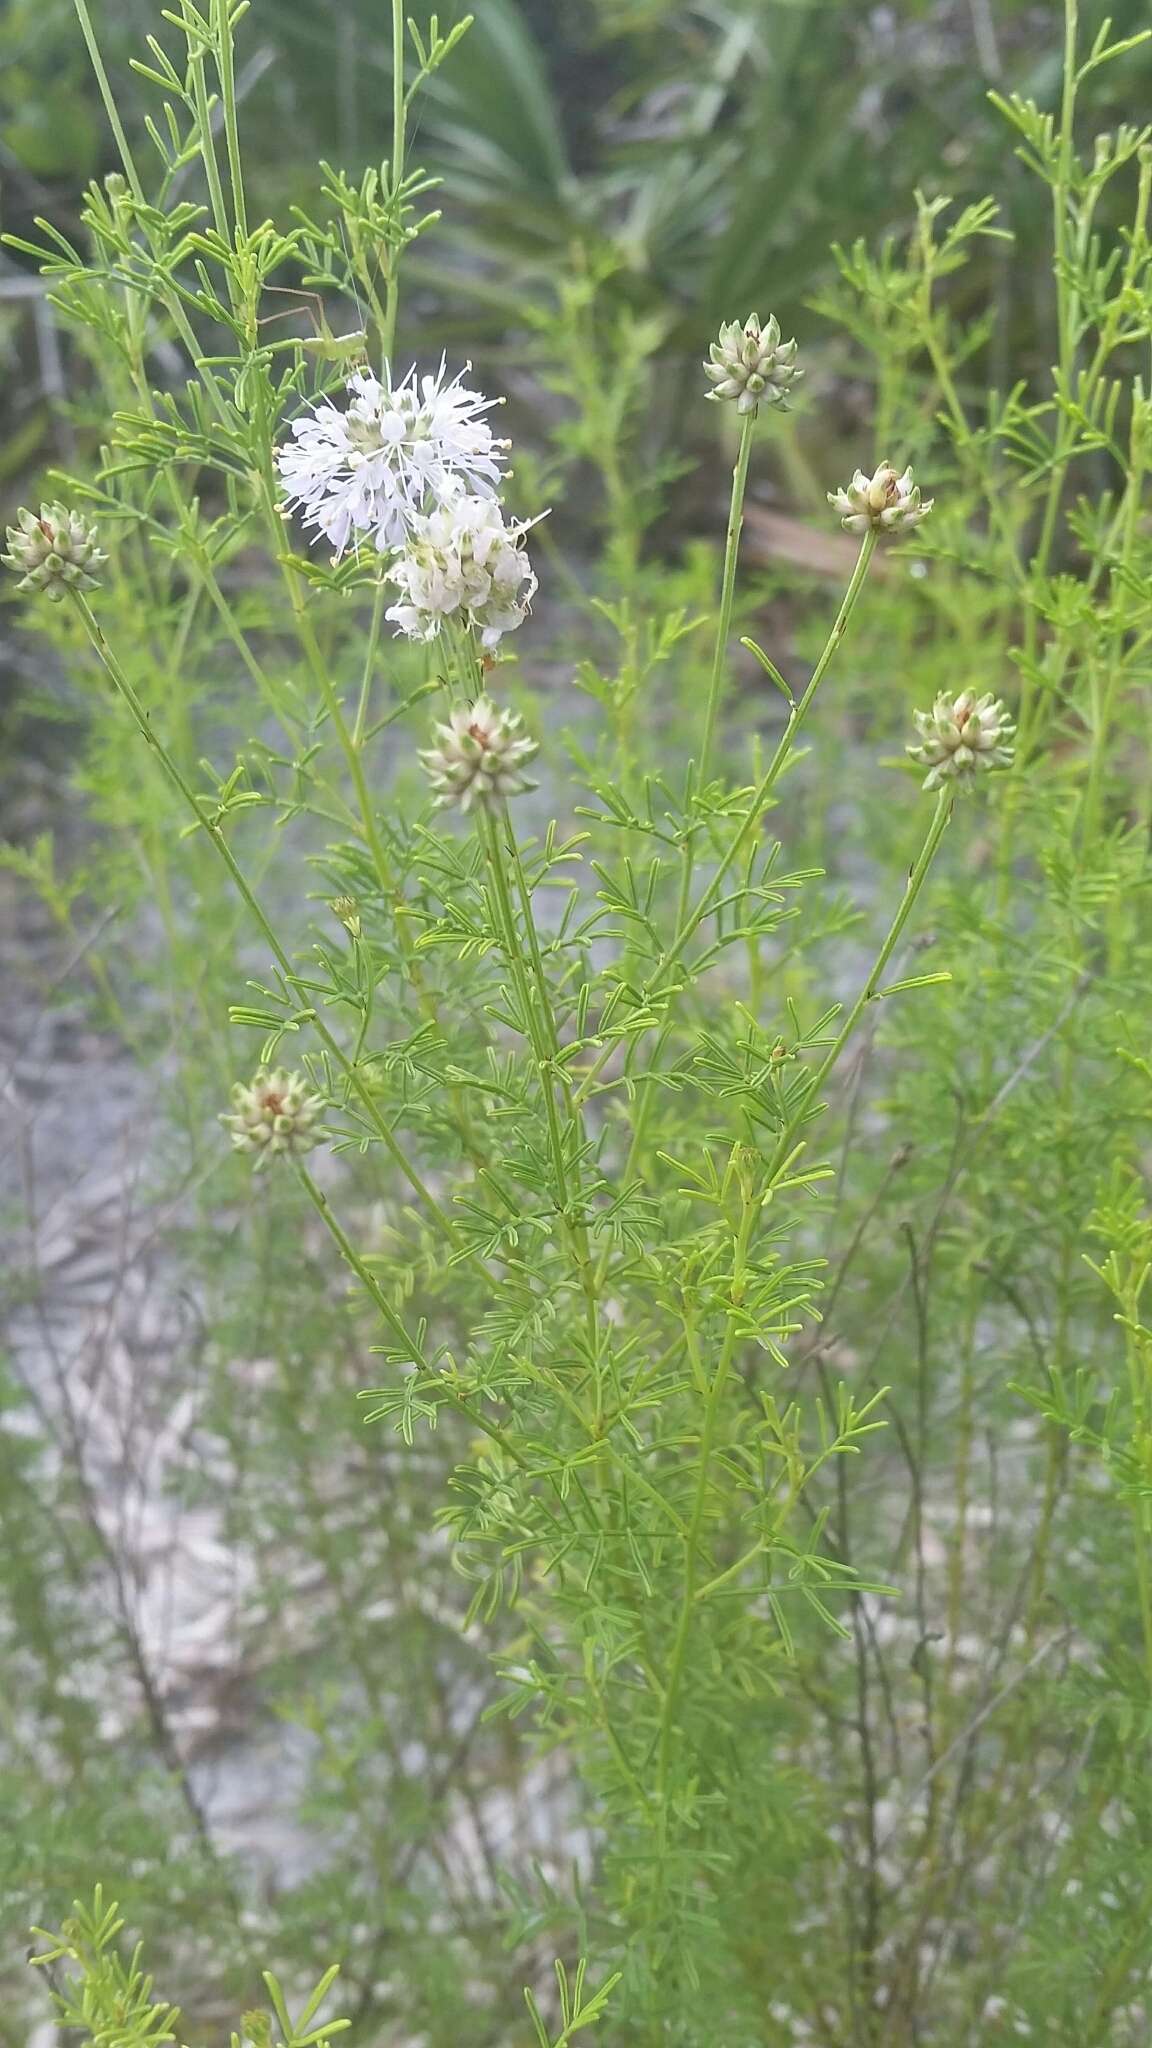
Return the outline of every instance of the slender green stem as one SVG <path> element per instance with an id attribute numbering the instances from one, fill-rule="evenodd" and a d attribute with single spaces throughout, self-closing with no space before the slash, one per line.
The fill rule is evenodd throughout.
<path id="1" fill-rule="evenodd" d="M 536 1063 L 545 1110 L 559 1206 L 566 1219 L 569 1203 L 568 1175 L 554 1089 L 552 1049 L 548 1035 L 551 1019 L 546 1000 L 541 1003 L 548 1021 L 541 1023 L 536 997 L 531 988 L 517 932 L 514 910 L 503 858 L 499 821 L 482 803 L 479 822 L 500 923 L 504 951 Z"/>
<path id="2" fill-rule="evenodd" d="M 1111 2032 L 1113 2041 L 1120 2016 L 1116 2008 L 1132 1996 L 1134 1987 L 1142 1981 L 1147 1949 L 1147 1923 L 1152 1904 L 1152 1878 L 1129 1901 L 1115 1950 L 1105 1969 L 1097 1971 L 1093 1984 L 1094 2002 L 1092 2013 L 1082 2032 L 1083 2048 L 1107 2048 L 1107 2035 Z"/>
<path id="3" fill-rule="evenodd" d="M 840 644 L 861 591 L 876 544 L 875 530 L 866 533 L 841 607 L 805 691 L 792 712 L 772 759 L 755 792 L 749 809 L 700 900 L 677 933 L 653 983 L 649 983 L 648 994 L 656 993 L 721 894 L 723 882 L 756 831 L 765 805 L 794 750 L 796 739 L 808 716 L 817 691 Z"/>
<path id="4" fill-rule="evenodd" d="M 85 0 L 73 1 L 101 95 L 133 195 L 141 205 L 145 205 L 145 193 L 115 103 Z M 217 416 L 225 423 L 232 424 L 230 414 L 219 383 L 210 365 L 205 362 L 177 290 L 164 280 L 163 273 L 157 267 L 155 289 L 186 349 L 189 360 L 201 378 Z"/>
<path id="5" fill-rule="evenodd" d="M 325 663 L 320 661 L 316 671 L 329 721 L 343 755 L 356 797 L 363 835 L 373 860 L 382 889 L 397 901 L 396 882 L 382 841 L 364 766 L 362 751 L 357 745 L 344 717 L 342 705 Z M 398 913 L 398 924 L 403 924 Z"/>
<path id="6" fill-rule="evenodd" d="M 917 859 L 909 872 L 902 899 L 867 978 L 832 1045 L 813 1074 L 800 1103 L 781 1133 L 768 1171 L 772 1180 L 789 1160 L 796 1137 L 808 1117 L 808 1112 L 839 1060 L 868 1004 L 877 998 L 882 975 L 898 943 L 928 873 L 952 815 L 954 796 L 948 788 L 940 790 L 933 816 Z"/>
<path id="7" fill-rule="evenodd" d="M 391 1331 L 416 1366 L 429 1377 L 444 1382 L 447 1376 L 438 1372 L 436 1367 L 357 1252 L 336 1217 L 327 1198 L 319 1188 L 300 1159 L 293 1160 L 297 1176 L 349 1267 L 361 1284 Z M 445 1385 L 445 1397 L 450 1405 L 497 1443 L 517 1465 L 524 1469 L 527 1462 L 500 1429 Z"/>
<path id="8" fill-rule="evenodd" d="M 1052 186 L 1054 262 L 1057 301 L 1057 342 L 1061 387 L 1069 397 L 1078 340 L 1078 297 L 1069 274 L 1068 234 L 1074 160 L 1074 135 L 1077 85 L 1078 0 L 1064 0 L 1063 81 L 1057 167 Z M 1041 522 L 1041 528 L 1031 565 L 1032 576 L 1043 576 L 1047 571 L 1075 429 L 1061 415 L 1055 452 Z M 1035 657 L 1041 621 L 1037 609 L 1031 606 L 1026 621 L 1026 650 L 1031 658 Z M 1026 730 L 1032 687 L 1027 667 L 1022 681 L 1021 731 Z"/>
<path id="9" fill-rule="evenodd" d="M 865 581 L 877 538 L 874 529 L 866 532 L 845 596 L 803 696 L 796 703 L 768 768 L 756 788 L 748 808 L 716 870 L 693 910 L 687 914 L 644 991 L 647 999 L 659 994 L 695 933 L 717 903 L 727 875 L 756 833 L 766 804 L 779 777 L 790 758 L 817 691 L 842 640 Z M 601 1053 L 585 1077 L 578 1092 L 577 1102 L 587 1098 L 617 1048 L 615 1039 Z"/>
<path id="10" fill-rule="evenodd" d="M 201 379 L 217 417 L 224 426 L 231 428 L 236 424 L 236 416 L 229 403 L 211 365 L 198 342 L 179 292 L 157 279 L 156 292 L 185 348 L 189 361 Z"/>
<path id="11" fill-rule="evenodd" d="M 545 1038 L 553 1059 L 559 1054 L 560 1046 L 527 879 L 518 843 L 506 801 L 501 801 L 499 813 L 499 822 L 523 917 L 530 961 L 538 994 Z"/>
<path id="12" fill-rule="evenodd" d="M 229 19 L 229 0 L 213 0 L 216 18 L 215 35 L 217 62 L 219 72 L 235 226 L 239 237 L 247 237 L 247 222 L 242 163 L 239 140 L 232 31 Z"/>
<path id="13" fill-rule="evenodd" d="M 1152 1563 L 1150 1559 L 1150 1538 L 1147 1520 L 1140 1502 L 1133 1502 L 1132 1513 L 1137 1584 L 1140 1608 L 1146 1682 L 1152 1695 Z"/>
<path id="14" fill-rule="evenodd" d="M 281 568 L 301 647 L 344 758 L 355 793 L 363 837 L 373 860 L 382 889 L 394 902 L 402 951 L 407 949 L 407 936 L 402 919 L 394 876 L 381 838 L 362 759 L 362 749 L 347 725 L 340 699 L 313 630 L 299 576 L 290 563 L 284 562 Z M 280 530 L 275 501 L 275 481 L 270 473 L 263 472 L 261 494 L 264 515 L 274 553 L 279 551 Z"/>
<path id="15" fill-rule="evenodd" d="M 1094 656 L 1088 655 L 1088 680 L 1090 711 L 1090 738 L 1087 771 L 1080 804 L 1080 830 L 1084 847 L 1094 844 L 1099 825 L 1103 782 L 1115 695 L 1119 679 L 1118 665 L 1113 657 L 1105 663 L 1103 678 L 1099 674 Z"/>
<path id="16" fill-rule="evenodd" d="M 1133 1434 L 1139 1446 L 1141 1464 L 1147 1465 L 1148 1441 L 1148 1372 L 1150 1349 L 1145 1338 L 1135 1333 L 1142 1330 L 1140 1297 L 1144 1282 L 1140 1278 L 1129 1289 L 1123 1302 L 1130 1395 L 1133 1415 Z M 1150 1547 L 1149 1515 L 1147 1497 L 1138 1497 L 1131 1504 L 1135 1565 L 1147 1683 L 1152 1694 L 1152 1551 Z"/>
<path id="17" fill-rule="evenodd" d="M 74 0 L 75 9 L 97 81 L 99 91 L 133 195 L 140 203 L 144 202 L 144 191 L 117 107 L 93 28 L 86 0 Z"/>
<path id="18" fill-rule="evenodd" d="M 231 232 L 223 186 L 217 160 L 211 122 L 211 113 L 206 72 L 207 53 L 202 45 L 189 39 L 190 72 L 192 77 L 197 118 L 197 130 L 200 153 L 204 167 L 216 230 L 225 242 L 231 242 Z M 237 296 L 237 282 L 233 272 L 228 270 L 228 282 L 234 304 Z"/>
<path id="19" fill-rule="evenodd" d="M 561 1048 L 527 878 L 506 801 L 501 806 L 500 823 L 520 903 L 551 1066 L 572 1128 L 578 1143 L 583 1137 L 583 1121 L 560 1059 Z M 582 1215 L 574 1213 L 567 1218 L 585 1297 L 588 1337 L 594 1360 L 599 1359 L 599 1324 L 598 1301 L 600 1278 L 591 1259 L 587 1226 Z M 580 1191 L 577 1187 L 573 1210 L 580 1208 Z"/>
<path id="20" fill-rule="evenodd" d="M 155 733 L 150 715 L 123 670 L 83 594 L 72 591 L 72 599 L 93 648 L 165 775 L 197 822 L 207 833 L 281 969 L 289 979 L 296 979 L 291 964 L 263 910 L 253 893 L 219 825 L 208 816 L 174 759 Z"/>
<path id="21" fill-rule="evenodd" d="M 275 685 L 254 654 L 216 575 L 215 570 L 196 534 L 185 525 L 184 530 L 187 546 L 203 589 L 217 612 L 226 633 L 244 665 L 250 678 L 281 725 L 287 730 L 300 723 L 299 715 L 279 687 Z"/>
<path id="22" fill-rule="evenodd" d="M 1075 330 L 1078 299 L 1073 282 L 1068 273 L 1068 215 L 1071 196 L 1074 155 L 1074 131 L 1077 88 L 1078 0 L 1065 0 L 1062 92 L 1058 168 L 1053 190 L 1055 270 L 1059 312 L 1059 361 L 1064 378 L 1069 378 L 1073 369 L 1077 336 Z"/>
<path id="23" fill-rule="evenodd" d="M 392 0 L 392 139 L 391 178 L 393 192 L 398 190 L 405 172 L 406 130 L 404 18 L 403 0 Z"/>
<path id="24" fill-rule="evenodd" d="M 718 1363 L 708 1394 L 698 1456 L 697 1480 L 685 1548 L 685 1567 L 680 1607 L 665 1688 L 657 1752 L 657 1797 L 663 1801 L 667 1794 L 675 1716 L 683 1675 L 697 1584 L 701 1540 L 706 1512 L 721 1401 L 731 1367 L 738 1325 L 730 1315 Z"/>
<path id="25" fill-rule="evenodd" d="M 657 1765 L 655 1798 L 660 1817 L 660 1857 L 653 1885 L 653 1910 L 649 1924 L 654 1928 L 663 1882 L 664 1854 L 667 1844 L 668 1802 L 677 1707 L 682 1686 L 695 1603 L 702 1542 L 720 1414 L 742 1324 L 740 1314 L 752 1234 L 763 1203 L 763 1194 L 755 1195 L 747 1184 L 743 1189 L 740 1221 L 736 1232 L 725 1329 L 720 1356 L 706 1394 L 703 1423 L 698 1452 L 696 1485 L 686 1541 L 681 1599 L 665 1685 L 656 1744 Z"/>
<path id="26" fill-rule="evenodd" d="M 429 1375 L 435 1370 L 418 1337 L 410 1330 L 370 1270 L 361 1259 L 337 1219 L 327 1198 L 319 1188 L 299 1157 L 293 1157 L 293 1163 L 298 1178 L 339 1249 L 343 1258 L 375 1305 L 393 1335 L 404 1349 L 410 1362 Z"/>
<path id="27" fill-rule="evenodd" d="M 595 1378 L 596 1414 L 592 1432 L 599 1433 L 603 1412 L 598 1303 L 599 1286 L 590 1253 L 587 1226 L 579 1210 L 579 1189 L 573 1190 L 557 1100 L 558 1090 L 572 1127 L 578 1129 L 578 1113 L 558 1062 L 559 1044 L 526 878 L 505 804 L 501 817 L 485 810 L 479 821 L 502 931 L 504 949 L 534 1055 L 544 1108 L 563 1234 L 584 1296 L 588 1341 Z M 506 851 L 521 896 L 531 980 L 520 942 L 505 864 Z"/>
<path id="28" fill-rule="evenodd" d="M 397 204 L 405 173 L 406 135 L 405 58 L 405 21 L 403 0 L 392 0 L 392 152 L 389 168 L 390 190 Z M 398 309 L 398 272 L 401 250 L 395 246 L 389 250 L 384 318 L 382 326 L 382 344 L 385 361 L 390 366 L 394 355 Z"/>
<path id="29" fill-rule="evenodd" d="M 732 1564 L 696 1590 L 694 1597 L 697 1603 L 711 1597 L 725 1586 L 733 1583 L 763 1555 L 768 1546 L 767 1539 L 761 1535 L 751 1547 L 740 1555 Z"/>
<path id="30" fill-rule="evenodd" d="M 734 606 L 735 584 L 751 450 L 757 416 L 755 409 L 742 417 L 739 447 L 733 475 L 715 642 L 699 764 L 699 786 L 707 784 L 728 663 L 728 645 Z"/>
<path id="31" fill-rule="evenodd" d="M 387 589 L 381 580 L 376 588 L 362 672 L 357 709 L 352 730 L 352 745 L 358 752 L 363 745 L 375 663 L 382 626 Z"/>

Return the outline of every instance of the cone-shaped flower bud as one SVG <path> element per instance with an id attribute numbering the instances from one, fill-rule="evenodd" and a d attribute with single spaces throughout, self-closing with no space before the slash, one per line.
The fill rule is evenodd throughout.
<path id="1" fill-rule="evenodd" d="M 355 898 L 348 895 L 341 895 L 333 900 L 330 907 L 335 916 L 353 938 L 359 938 L 363 932 L 359 906 Z"/>
<path id="2" fill-rule="evenodd" d="M 721 324 L 718 340 L 710 345 L 710 361 L 702 366 L 713 388 L 705 395 L 713 401 L 734 403 L 739 414 L 755 412 L 760 404 L 785 405 L 788 389 L 804 372 L 795 366 L 796 340 L 781 341 L 779 323 L 771 316 L 762 329 L 758 316 L 752 313 L 742 325 L 736 321 Z"/>
<path id="3" fill-rule="evenodd" d="M 537 753 L 537 742 L 524 732 L 521 718 L 513 712 L 498 708 L 483 694 L 471 705 L 454 708 L 448 722 L 434 727 L 435 744 L 420 754 L 421 762 L 430 779 L 439 805 L 458 804 L 465 813 L 478 801 L 513 795 L 536 786 L 522 773 L 524 764 Z"/>
<path id="4" fill-rule="evenodd" d="M 278 1068 L 271 1071 L 261 1068 L 248 1086 L 238 1083 L 232 1089 L 232 1111 L 219 1119 L 229 1131 L 234 1149 L 254 1156 L 257 1171 L 278 1154 L 301 1155 L 321 1142 L 324 1134 L 319 1122 L 325 1106 L 323 1098 L 310 1090 L 304 1075 Z"/>
<path id="5" fill-rule="evenodd" d="M 914 722 L 922 741 L 906 749 L 912 760 L 928 769 L 922 787 L 933 792 L 952 780 L 960 791 L 973 787 L 979 775 L 1010 764 L 1015 754 L 1010 742 L 1016 731 L 1003 703 L 990 693 L 979 696 L 969 689 L 956 696 L 946 692 L 937 695 L 931 712 L 914 712 Z"/>
<path id="6" fill-rule="evenodd" d="M 826 495 L 841 517 L 841 524 L 845 529 L 861 535 L 871 529 L 881 534 L 894 535 L 915 526 L 931 512 L 934 500 L 921 501 L 919 486 L 915 486 L 910 466 L 901 476 L 889 462 L 883 462 L 871 477 L 857 469 L 849 486 Z"/>
<path id="7" fill-rule="evenodd" d="M 108 558 L 98 545 L 98 528 L 76 511 L 59 504 L 42 505 L 38 515 L 23 507 L 18 511 L 18 525 L 7 529 L 8 550 L 0 559 L 21 575 L 20 590 L 41 590 L 50 600 L 60 602 L 69 590 L 77 591 L 97 586 L 99 580 L 96 572 Z"/>

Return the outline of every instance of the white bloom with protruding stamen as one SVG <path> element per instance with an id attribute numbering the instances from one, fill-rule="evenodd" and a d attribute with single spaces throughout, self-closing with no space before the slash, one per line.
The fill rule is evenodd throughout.
<path id="1" fill-rule="evenodd" d="M 504 474 L 506 442 L 495 438 L 485 416 L 496 403 L 463 386 L 460 375 L 446 382 L 444 361 L 436 373 L 418 378 L 414 367 L 395 386 L 386 367 L 383 382 L 370 372 L 358 372 L 347 381 L 350 403 L 344 411 L 327 399 L 291 425 L 291 439 L 279 448 L 276 458 L 288 509 L 301 509 L 305 524 L 324 535 L 337 557 L 364 539 L 383 552 L 402 546 L 420 518 L 464 491 L 481 499 L 494 496 Z"/>
<path id="2" fill-rule="evenodd" d="M 325 1106 L 324 1099 L 310 1089 L 304 1075 L 278 1068 L 270 1071 L 261 1067 L 249 1085 L 238 1083 L 232 1088 L 232 1113 L 220 1116 L 236 1150 L 254 1156 L 257 1171 L 275 1155 L 301 1155 L 322 1141 L 323 1133 L 318 1124 Z"/>
<path id="3" fill-rule="evenodd" d="M 520 627 L 538 584 L 521 541 L 526 525 L 506 524 L 499 505 L 492 499 L 462 495 L 415 522 L 402 553 L 385 573 L 399 587 L 402 599 L 385 614 L 400 632 L 415 640 L 431 641 L 450 617 L 477 631 L 486 650 L 495 649 L 504 633 Z"/>
<path id="4" fill-rule="evenodd" d="M 971 689 L 954 696 L 946 691 L 937 695 L 931 712 L 917 712 L 912 715 L 922 741 L 905 749 L 913 761 L 929 770 L 921 786 L 928 791 L 938 790 L 946 781 L 954 781 L 961 790 L 973 786 L 977 776 L 1010 764 L 1015 756 L 1011 741 L 1016 731 L 1003 703 L 988 692 L 979 697 Z"/>
<path id="5" fill-rule="evenodd" d="M 849 485 L 827 494 L 829 501 L 841 515 L 841 524 L 847 530 L 860 534 L 873 530 L 882 535 L 892 535 L 915 526 L 932 511 L 934 500 L 921 501 L 920 488 L 914 484 L 911 466 L 899 475 L 891 463 L 883 462 L 871 476 L 858 469 Z"/>
<path id="6" fill-rule="evenodd" d="M 536 786 L 523 774 L 523 767 L 537 753 L 537 742 L 525 733 L 520 715 L 496 706 L 484 693 L 472 704 L 455 707 L 448 721 L 434 726 L 434 746 L 422 751 L 419 758 L 432 783 L 439 806 L 457 803 L 464 812 L 490 797 L 507 797 Z"/>

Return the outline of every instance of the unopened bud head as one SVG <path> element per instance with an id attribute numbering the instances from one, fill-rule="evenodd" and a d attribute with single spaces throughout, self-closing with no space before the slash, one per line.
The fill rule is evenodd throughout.
<path id="1" fill-rule="evenodd" d="M 303 1074 L 282 1069 L 269 1070 L 260 1068 L 249 1085 L 237 1083 L 232 1090 L 232 1111 L 219 1119 L 229 1131 L 234 1149 L 254 1156 L 257 1171 L 276 1155 L 302 1155 L 324 1139 L 320 1121 L 325 1106 L 323 1098 L 311 1090 Z"/>
<path id="2" fill-rule="evenodd" d="M 849 531 L 863 535 L 871 530 L 881 535 L 893 536 L 920 523 L 933 509 L 933 499 L 921 502 L 920 489 L 914 484 L 911 466 L 899 475 L 892 464 L 884 461 L 870 477 L 858 468 L 849 485 L 826 495 L 840 515 L 842 526 Z"/>
<path id="3" fill-rule="evenodd" d="M 37 515 L 26 508 L 19 509 L 17 526 L 7 528 L 8 550 L 0 559 L 21 576 L 20 590 L 41 591 L 51 600 L 59 603 L 68 593 L 98 586 L 97 570 L 108 560 L 98 545 L 98 528 L 79 513 L 60 504 L 42 505 Z"/>
<path id="4" fill-rule="evenodd" d="M 538 752 L 538 743 L 525 733 L 520 715 L 497 707 L 483 694 L 471 705 L 454 708 L 447 723 L 435 725 L 433 746 L 421 752 L 419 758 L 431 781 L 439 806 L 457 804 L 466 813 L 474 803 L 517 794 L 536 786 L 523 774 L 523 766 Z"/>
<path id="5" fill-rule="evenodd" d="M 358 903 L 355 898 L 348 895 L 342 895 L 333 900 L 330 907 L 334 915 L 353 938 L 361 937 L 362 927 Z"/>
<path id="6" fill-rule="evenodd" d="M 710 360 L 702 366 L 713 388 L 706 395 L 712 401 L 733 403 L 740 414 L 755 413 L 761 404 L 785 406 L 789 387 L 804 373 L 795 364 L 797 340 L 782 341 L 778 321 L 772 316 L 762 328 L 758 316 L 753 312 L 743 324 L 733 321 L 721 325 L 718 340 L 710 345 Z"/>
<path id="7" fill-rule="evenodd" d="M 973 787 L 979 776 L 1012 763 L 1015 728 L 1002 702 L 989 693 L 979 696 L 969 689 L 956 696 L 946 691 L 937 695 L 931 712 L 915 712 L 914 720 L 921 742 L 905 749 L 912 760 L 928 769 L 922 787 L 929 792 L 940 789 L 946 782 L 954 782 L 959 792 Z"/>

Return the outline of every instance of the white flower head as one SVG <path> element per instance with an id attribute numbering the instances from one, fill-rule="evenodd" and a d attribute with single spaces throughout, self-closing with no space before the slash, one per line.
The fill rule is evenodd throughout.
<path id="1" fill-rule="evenodd" d="M 98 528 L 81 513 L 58 503 L 42 505 L 38 514 L 20 507 L 17 526 L 7 528 L 8 550 L 0 560 L 21 574 L 20 590 L 43 592 L 52 602 L 60 602 L 67 594 L 98 586 L 97 571 L 108 559 L 99 546 Z"/>
<path id="2" fill-rule="evenodd" d="M 899 475 L 891 463 L 883 461 L 871 477 L 858 468 L 849 485 L 827 494 L 828 500 L 840 514 L 842 527 L 860 535 L 871 529 L 880 534 L 892 535 L 915 526 L 932 511 L 934 500 L 921 501 L 920 488 L 914 484 L 911 466 Z"/>
<path id="3" fill-rule="evenodd" d="M 710 345 L 710 360 L 702 366 L 713 388 L 705 395 L 713 401 L 732 401 L 741 415 L 757 411 L 761 403 L 785 407 L 789 388 L 804 372 L 796 366 L 797 340 L 782 341 L 778 322 L 773 315 L 762 327 L 758 316 L 753 312 L 743 324 L 736 321 L 721 324 L 718 340 Z"/>
<path id="4" fill-rule="evenodd" d="M 473 704 L 455 707 L 447 722 L 434 726 L 434 746 L 420 752 L 420 760 L 432 783 L 439 806 L 458 804 L 464 812 L 491 797 L 507 797 L 536 786 L 523 774 L 523 767 L 538 751 L 538 743 L 525 733 L 520 715 L 498 707 L 483 693 Z"/>
<path id="5" fill-rule="evenodd" d="M 905 749 L 914 762 L 929 769 L 922 786 L 927 791 L 937 790 L 947 781 L 955 782 L 959 791 L 973 787 L 978 776 L 1011 763 L 1015 754 L 1010 742 L 1016 731 L 1003 703 L 990 693 L 979 696 L 969 689 L 956 696 L 948 692 L 937 694 L 932 711 L 912 714 L 922 742 Z"/>
<path id="6" fill-rule="evenodd" d="M 416 640 L 431 641 L 450 617 L 478 631 L 484 650 L 494 650 L 504 633 L 518 628 L 528 611 L 538 583 L 521 542 L 526 524 L 506 524 L 499 505 L 492 498 L 460 495 L 415 521 L 403 551 L 386 573 L 401 591 L 401 600 L 385 614 L 400 632 Z"/>
<path id="7" fill-rule="evenodd" d="M 301 1155 L 322 1141 L 323 1133 L 318 1124 L 325 1106 L 323 1098 L 310 1090 L 304 1075 L 279 1068 L 271 1071 L 260 1068 L 249 1085 L 237 1083 L 232 1090 L 232 1113 L 220 1116 L 236 1150 L 254 1156 L 257 1171 L 270 1159 L 282 1154 Z"/>
<path id="8" fill-rule="evenodd" d="M 497 404 L 462 385 L 463 371 L 446 383 L 444 360 L 435 374 L 418 377 L 414 367 L 394 386 L 387 366 L 382 381 L 368 371 L 355 373 L 346 383 L 351 402 L 344 411 L 327 399 L 291 425 L 291 439 L 279 448 L 276 458 L 288 510 L 301 509 L 305 525 L 314 528 L 328 540 L 336 558 L 364 539 L 382 551 L 401 547 L 419 519 L 463 491 L 481 498 L 494 496 L 504 472 L 507 442 L 494 437 L 485 416 Z"/>

